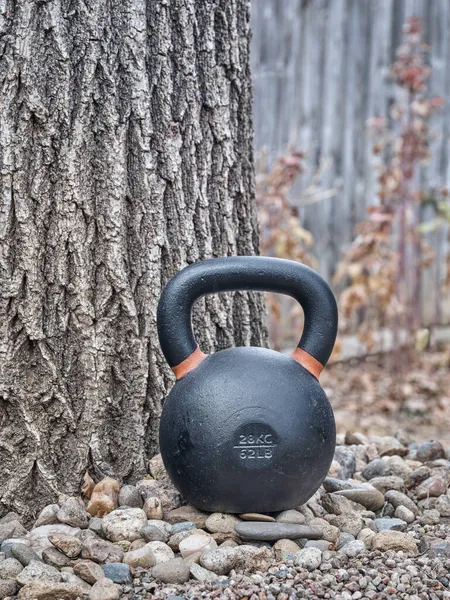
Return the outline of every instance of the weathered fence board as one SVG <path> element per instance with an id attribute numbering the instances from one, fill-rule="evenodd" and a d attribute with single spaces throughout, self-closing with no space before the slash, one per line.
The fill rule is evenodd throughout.
<path id="1" fill-rule="evenodd" d="M 320 182 L 324 190 L 335 189 L 335 196 L 302 209 L 303 222 L 315 236 L 315 253 L 319 260 L 321 272 L 329 278 L 342 251 L 352 239 L 356 224 L 364 218 L 367 205 L 376 202 L 377 183 L 371 141 L 366 130 L 366 120 L 376 115 L 386 116 L 398 93 L 389 76 L 396 49 L 401 41 L 403 24 L 410 15 L 423 18 L 426 40 L 431 48 L 429 59 L 433 69 L 430 81 L 430 94 L 442 96 L 447 101 L 444 107 L 432 120 L 431 127 L 436 134 L 432 144 L 432 159 L 420 174 L 421 185 L 428 189 L 450 184 L 450 0 L 252 0 L 255 150 L 265 149 L 271 160 L 284 152 L 289 145 L 306 152 L 305 171 L 292 195 L 301 198 L 301 192 L 324 162 L 327 166 Z M 450 313 L 437 283 L 446 275 L 443 263 L 448 244 L 446 231 L 429 234 L 428 239 L 440 259 L 435 267 L 424 274 L 422 285 L 424 317 L 427 322 L 449 321 Z M 432 216 L 429 210 L 423 210 L 422 219 L 427 220 Z"/>

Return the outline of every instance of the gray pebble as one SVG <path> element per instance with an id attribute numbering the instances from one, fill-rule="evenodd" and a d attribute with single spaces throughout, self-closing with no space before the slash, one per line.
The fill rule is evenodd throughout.
<path id="1" fill-rule="evenodd" d="M 378 531 L 389 530 L 401 531 L 405 531 L 407 523 L 401 519 L 397 518 L 376 518 L 374 522 Z"/>
<path id="2" fill-rule="evenodd" d="M 129 565 L 122 563 L 110 563 L 103 565 L 104 576 L 110 579 L 115 583 L 129 585 L 133 583 L 133 579 L 131 573 Z"/>
<path id="3" fill-rule="evenodd" d="M 190 521 L 186 521 L 186 522 L 177 523 L 173 525 L 172 524 L 172 528 L 171 533 L 173 534 L 178 533 L 182 531 L 186 531 L 194 529 L 196 529 L 196 525 Z"/>
<path id="4" fill-rule="evenodd" d="M 288 523 L 268 522 L 240 522 L 235 527 L 235 531 L 242 539 L 249 540 L 257 540 L 270 541 L 282 539 L 297 539 L 301 538 L 314 539 L 321 539 L 322 535 L 319 531 L 305 525 Z"/>
<path id="5" fill-rule="evenodd" d="M 32 560 L 41 562 L 41 558 L 27 545 L 20 543 L 14 543 L 11 548 L 11 553 L 13 557 L 20 561 L 21 565 L 27 566 Z"/>

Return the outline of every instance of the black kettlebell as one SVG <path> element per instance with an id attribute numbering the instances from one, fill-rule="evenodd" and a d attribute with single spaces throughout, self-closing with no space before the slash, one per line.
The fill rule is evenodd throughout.
<path id="1" fill-rule="evenodd" d="M 205 260 L 186 267 L 170 280 L 164 290 L 158 306 L 158 333 L 162 350 L 177 379 L 164 405 L 160 425 L 160 446 L 163 462 L 172 481 L 188 503 L 204 510 L 234 513 L 279 511 L 301 505 L 311 497 L 327 475 L 334 454 L 336 433 L 333 413 L 328 400 L 318 381 L 319 374 L 331 354 L 337 333 L 337 309 L 335 299 L 326 281 L 310 268 L 293 261 L 264 257 L 243 256 Z M 196 299 L 207 294 L 236 290 L 270 291 L 290 295 L 302 305 L 305 319 L 303 335 L 295 351 L 290 355 L 259 347 L 236 347 L 206 355 L 199 350 L 191 326 L 191 309 Z"/>

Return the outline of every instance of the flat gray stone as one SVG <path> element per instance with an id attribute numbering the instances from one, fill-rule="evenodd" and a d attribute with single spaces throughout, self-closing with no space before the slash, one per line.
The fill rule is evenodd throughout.
<path id="1" fill-rule="evenodd" d="M 321 539 L 323 534 L 319 531 L 305 525 L 290 523 L 266 522 L 242 522 L 235 525 L 235 531 L 242 539 L 249 540 L 257 540 L 270 541 L 282 539 L 297 539 L 301 538 L 312 539 Z"/>
<path id="2" fill-rule="evenodd" d="M 374 522 L 378 531 L 388 530 L 403 531 L 406 529 L 407 523 L 401 519 L 397 518 L 378 518 L 374 520 Z"/>
<path id="3" fill-rule="evenodd" d="M 22 563 L 22 565 L 27 566 L 32 561 L 41 561 L 40 557 L 37 554 L 32 548 L 25 544 L 20 543 L 16 543 L 11 546 L 11 552 L 12 556 Z"/>

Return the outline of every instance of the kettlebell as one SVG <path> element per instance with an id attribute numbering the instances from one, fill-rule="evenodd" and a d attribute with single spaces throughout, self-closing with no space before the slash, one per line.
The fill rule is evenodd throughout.
<path id="1" fill-rule="evenodd" d="M 234 513 L 280 511 L 302 505 L 313 495 L 327 475 L 334 454 L 336 435 L 334 416 L 328 399 L 317 380 L 332 351 L 337 333 L 337 308 L 334 296 L 325 280 L 313 270 L 298 262 L 268 257 L 240 256 L 204 260 L 184 268 L 169 281 L 162 294 L 157 311 L 158 334 L 163 353 L 177 380 L 165 401 L 160 422 L 160 450 L 165 467 L 172 481 L 188 503 L 204 511 Z M 299 302 L 304 312 L 304 330 L 298 346 L 290 355 L 259 347 L 234 347 L 206 355 L 198 347 L 191 326 L 191 309 L 197 299 L 207 294 L 238 290 L 268 291 L 290 295 Z"/>

